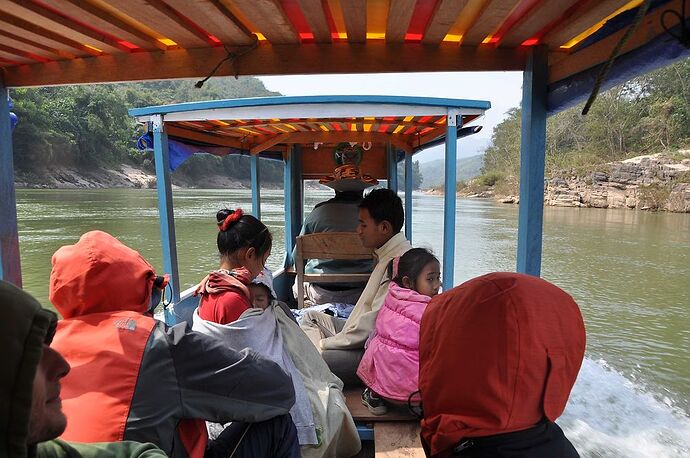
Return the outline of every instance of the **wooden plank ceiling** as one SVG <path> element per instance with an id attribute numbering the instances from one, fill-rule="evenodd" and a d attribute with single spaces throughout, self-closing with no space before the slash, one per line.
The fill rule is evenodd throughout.
<path id="1" fill-rule="evenodd" d="M 344 141 L 358 141 L 381 145 L 391 142 L 401 150 L 410 152 L 445 135 L 446 131 L 446 115 L 433 116 L 324 118 L 320 119 L 234 119 L 199 121 L 179 121 L 167 123 L 167 130 L 170 135 L 177 138 L 247 150 L 252 154 L 256 154 L 278 145 L 322 143 L 328 147 Z M 463 126 L 476 119 L 479 115 L 463 115 Z"/>
<path id="2" fill-rule="evenodd" d="M 230 53 L 242 55 L 235 61 L 220 65 L 217 75 L 240 75 L 437 71 L 462 71 L 523 70 L 528 46 L 548 45 L 553 72 L 550 83 L 592 67 L 606 60 L 616 41 L 596 33 L 604 23 L 641 4 L 642 0 L 165 0 L 0 0 L 0 66 L 6 87 L 198 77 L 205 76 Z M 661 11 L 670 8 L 680 11 L 681 0 L 655 3 L 624 52 L 642 45 L 664 32 L 658 19 Z"/>

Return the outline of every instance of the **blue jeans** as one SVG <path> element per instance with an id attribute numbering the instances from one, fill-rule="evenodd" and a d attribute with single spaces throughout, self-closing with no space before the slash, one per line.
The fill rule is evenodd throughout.
<path id="1" fill-rule="evenodd" d="M 263 458 L 300 458 L 300 451 L 296 428 L 289 414 L 285 414 L 262 422 L 252 423 L 234 422 L 222 431 L 216 440 L 210 441 L 205 454 L 205 458 Z"/>

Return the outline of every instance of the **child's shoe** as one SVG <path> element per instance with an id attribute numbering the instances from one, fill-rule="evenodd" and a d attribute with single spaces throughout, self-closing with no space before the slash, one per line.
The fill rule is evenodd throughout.
<path id="1" fill-rule="evenodd" d="M 362 402 L 373 415 L 383 415 L 387 413 L 387 406 L 383 398 L 379 397 L 375 392 L 366 387 L 362 394 L 361 398 Z"/>

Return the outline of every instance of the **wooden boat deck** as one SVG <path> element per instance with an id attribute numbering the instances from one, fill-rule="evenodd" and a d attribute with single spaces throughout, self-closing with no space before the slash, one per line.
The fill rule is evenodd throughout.
<path id="1" fill-rule="evenodd" d="M 363 442 L 362 452 L 356 457 L 374 457 L 381 458 L 398 457 L 421 458 L 425 457 L 420 440 L 420 428 L 419 421 L 407 411 L 406 406 L 390 406 L 387 414 L 378 416 L 371 414 L 361 401 L 361 393 L 363 388 L 348 388 L 343 391 L 346 398 L 346 404 L 355 422 L 359 424 L 365 424 L 373 429 L 374 435 L 373 450 L 370 443 Z"/>

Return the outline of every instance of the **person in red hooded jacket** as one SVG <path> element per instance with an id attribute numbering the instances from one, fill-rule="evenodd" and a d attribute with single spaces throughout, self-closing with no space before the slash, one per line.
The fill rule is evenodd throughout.
<path id="1" fill-rule="evenodd" d="M 68 420 L 62 439 L 79 442 L 106 442 L 128 440 L 155 443 L 170 457 L 229 456 L 234 447 L 236 456 L 297 456 L 299 452 L 295 427 L 288 414 L 295 397 L 290 377 L 276 364 L 248 350 L 239 352 L 228 348 L 217 339 L 188 330 L 185 323 L 170 327 L 153 318 L 149 312 L 157 301 L 151 297 L 160 297 L 154 285 L 160 281 L 150 264 L 137 252 L 105 232 L 92 231 L 83 235 L 76 244 L 61 247 L 53 256 L 49 298 L 63 318 L 58 324 L 52 346 L 70 363 L 71 371 L 62 380 L 62 405 Z M 208 446 L 205 420 L 216 422 L 236 422 Z"/>
<path id="2" fill-rule="evenodd" d="M 552 284 L 537 277 L 513 273 L 492 273 L 468 281 L 432 299 L 421 320 L 420 335 L 420 368 L 419 383 L 423 412 L 421 439 L 428 457 L 575 458 L 578 453 L 554 421 L 562 414 L 582 363 L 585 349 L 585 330 L 580 310 L 571 296 Z"/>

